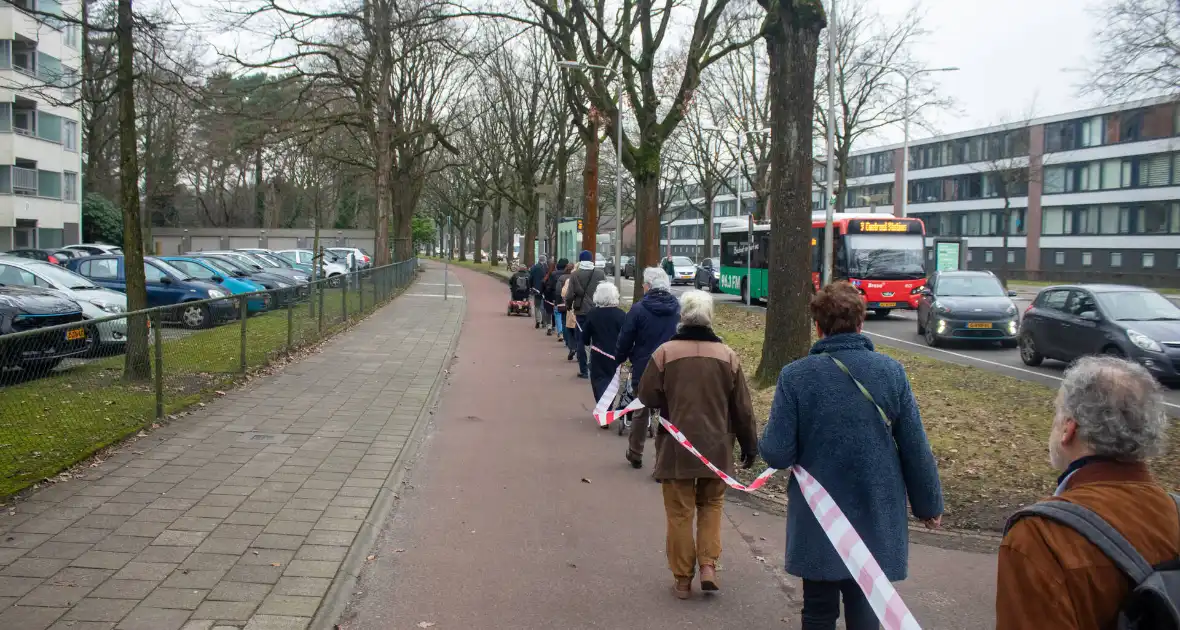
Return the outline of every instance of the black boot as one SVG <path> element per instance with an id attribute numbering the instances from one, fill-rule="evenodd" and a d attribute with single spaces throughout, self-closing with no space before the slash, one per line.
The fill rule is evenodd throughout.
<path id="1" fill-rule="evenodd" d="M 627 460 L 631 465 L 634 469 L 638 469 L 642 468 L 642 455 L 636 454 L 629 448 L 628 449 L 625 456 Z"/>

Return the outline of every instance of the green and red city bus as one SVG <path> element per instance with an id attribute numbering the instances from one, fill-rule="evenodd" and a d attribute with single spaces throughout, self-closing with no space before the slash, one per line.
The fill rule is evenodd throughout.
<path id="1" fill-rule="evenodd" d="M 919 288 L 924 286 L 926 277 L 923 223 L 917 219 L 865 213 L 836 213 L 833 219 L 833 236 L 834 252 L 833 279 L 849 280 L 865 297 L 867 308 L 882 316 L 895 309 L 916 309 Z M 758 222 L 753 225 L 753 245 L 749 237 L 750 227 L 745 219 L 735 219 L 722 224 L 720 231 L 721 258 L 719 287 L 722 292 L 741 296 L 745 302 L 747 290 L 751 300 L 764 300 L 767 295 L 770 222 Z M 812 218 L 812 269 L 814 282 L 819 286 L 822 270 L 822 248 L 825 214 L 817 211 Z M 750 272 L 747 280 L 747 251 Z"/>

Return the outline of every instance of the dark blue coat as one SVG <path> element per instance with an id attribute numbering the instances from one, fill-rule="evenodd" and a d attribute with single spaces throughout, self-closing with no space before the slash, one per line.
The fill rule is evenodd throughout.
<path id="1" fill-rule="evenodd" d="M 610 355 L 617 357 L 616 344 L 626 313 L 618 307 L 597 307 L 591 309 L 585 317 L 582 330 L 582 339 L 590 356 L 590 378 L 596 402 L 600 398 L 613 378 L 618 365 L 616 360 L 590 349 L 589 346 L 593 346 Z"/>
<path id="2" fill-rule="evenodd" d="M 839 334 L 819 340 L 809 355 L 784 367 L 779 377 L 768 423 L 759 444 L 760 453 L 770 466 L 783 470 L 799 464 L 823 485 L 854 527 L 891 581 L 904 580 L 907 574 L 908 544 L 907 493 L 915 517 L 929 520 L 943 512 L 943 501 L 937 469 L 906 374 L 898 361 L 874 351 L 873 343 L 862 334 Z M 851 577 L 802 496 L 796 480 L 790 479 L 788 493 L 786 572 L 804 579 L 834 581 Z M 876 409 L 825 352 L 839 359 L 868 390 L 892 422 L 892 435 Z"/>
<path id="3" fill-rule="evenodd" d="M 529 271 L 529 288 L 538 293 L 543 293 L 544 276 L 547 270 L 545 266 L 540 263 L 536 263 Z"/>
<path id="4" fill-rule="evenodd" d="M 616 346 L 619 363 L 629 359 L 632 365 L 632 383 L 637 388 L 645 368 L 651 356 L 658 347 L 669 340 L 675 334 L 679 320 L 679 301 L 669 291 L 654 289 L 647 292 L 639 302 L 635 303 L 628 312 L 619 335 Z"/>

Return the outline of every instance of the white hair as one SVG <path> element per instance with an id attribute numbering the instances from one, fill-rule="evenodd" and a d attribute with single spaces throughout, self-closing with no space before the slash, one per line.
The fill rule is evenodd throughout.
<path id="1" fill-rule="evenodd" d="M 651 289 L 661 289 L 666 291 L 670 290 L 671 285 L 668 276 L 664 270 L 658 267 L 647 267 L 643 273 L 643 284 L 648 286 Z"/>
<path id="2" fill-rule="evenodd" d="M 594 306 L 599 307 L 618 307 L 620 300 L 619 292 L 615 285 L 609 282 L 600 282 L 597 286 L 592 299 Z"/>
<path id="3" fill-rule="evenodd" d="M 710 294 L 700 290 L 688 290 L 680 296 L 680 325 L 685 326 L 691 326 L 712 327 L 714 304 L 713 299 Z"/>
<path id="4" fill-rule="evenodd" d="M 1140 461 L 1163 452 L 1166 445 L 1168 421 L 1158 383 L 1142 365 L 1113 357 L 1083 357 L 1065 372 L 1057 404 L 1058 415 L 1076 420 L 1080 437 L 1096 454 L 1126 461 Z"/>

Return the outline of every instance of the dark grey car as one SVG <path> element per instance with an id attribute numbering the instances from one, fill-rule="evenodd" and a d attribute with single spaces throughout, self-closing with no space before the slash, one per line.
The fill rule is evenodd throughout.
<path id="1" fill-rule="evenodd" d="M 1057 286 L 1044 289 L 1039 293 L 1025 314 L 1020 340 L 1021 358 L 1026 365 L 1037 366 L 1047 359 L 1069 362 L 1086 355 L 1106 354 L 1129 359 L 1146 367 L 1161 381 L 1180 382 L 1180 308 L 1158 293 L 1149 289 L 1131 286 L 1094 284 Z"/>
<path id="2" fill-rule="evenodd" d="M 1016 347 L 1020 323 L 1019 312 L 1011 299 L 1016 293 L 1006 291 L 994 274 L 986 271 L 948 271 L 934 273 L 925 286 L 920 289 L 917 310 L 917 331 L 931 347 L 950 340 L 998 342 L 1005 347 Z"/>

